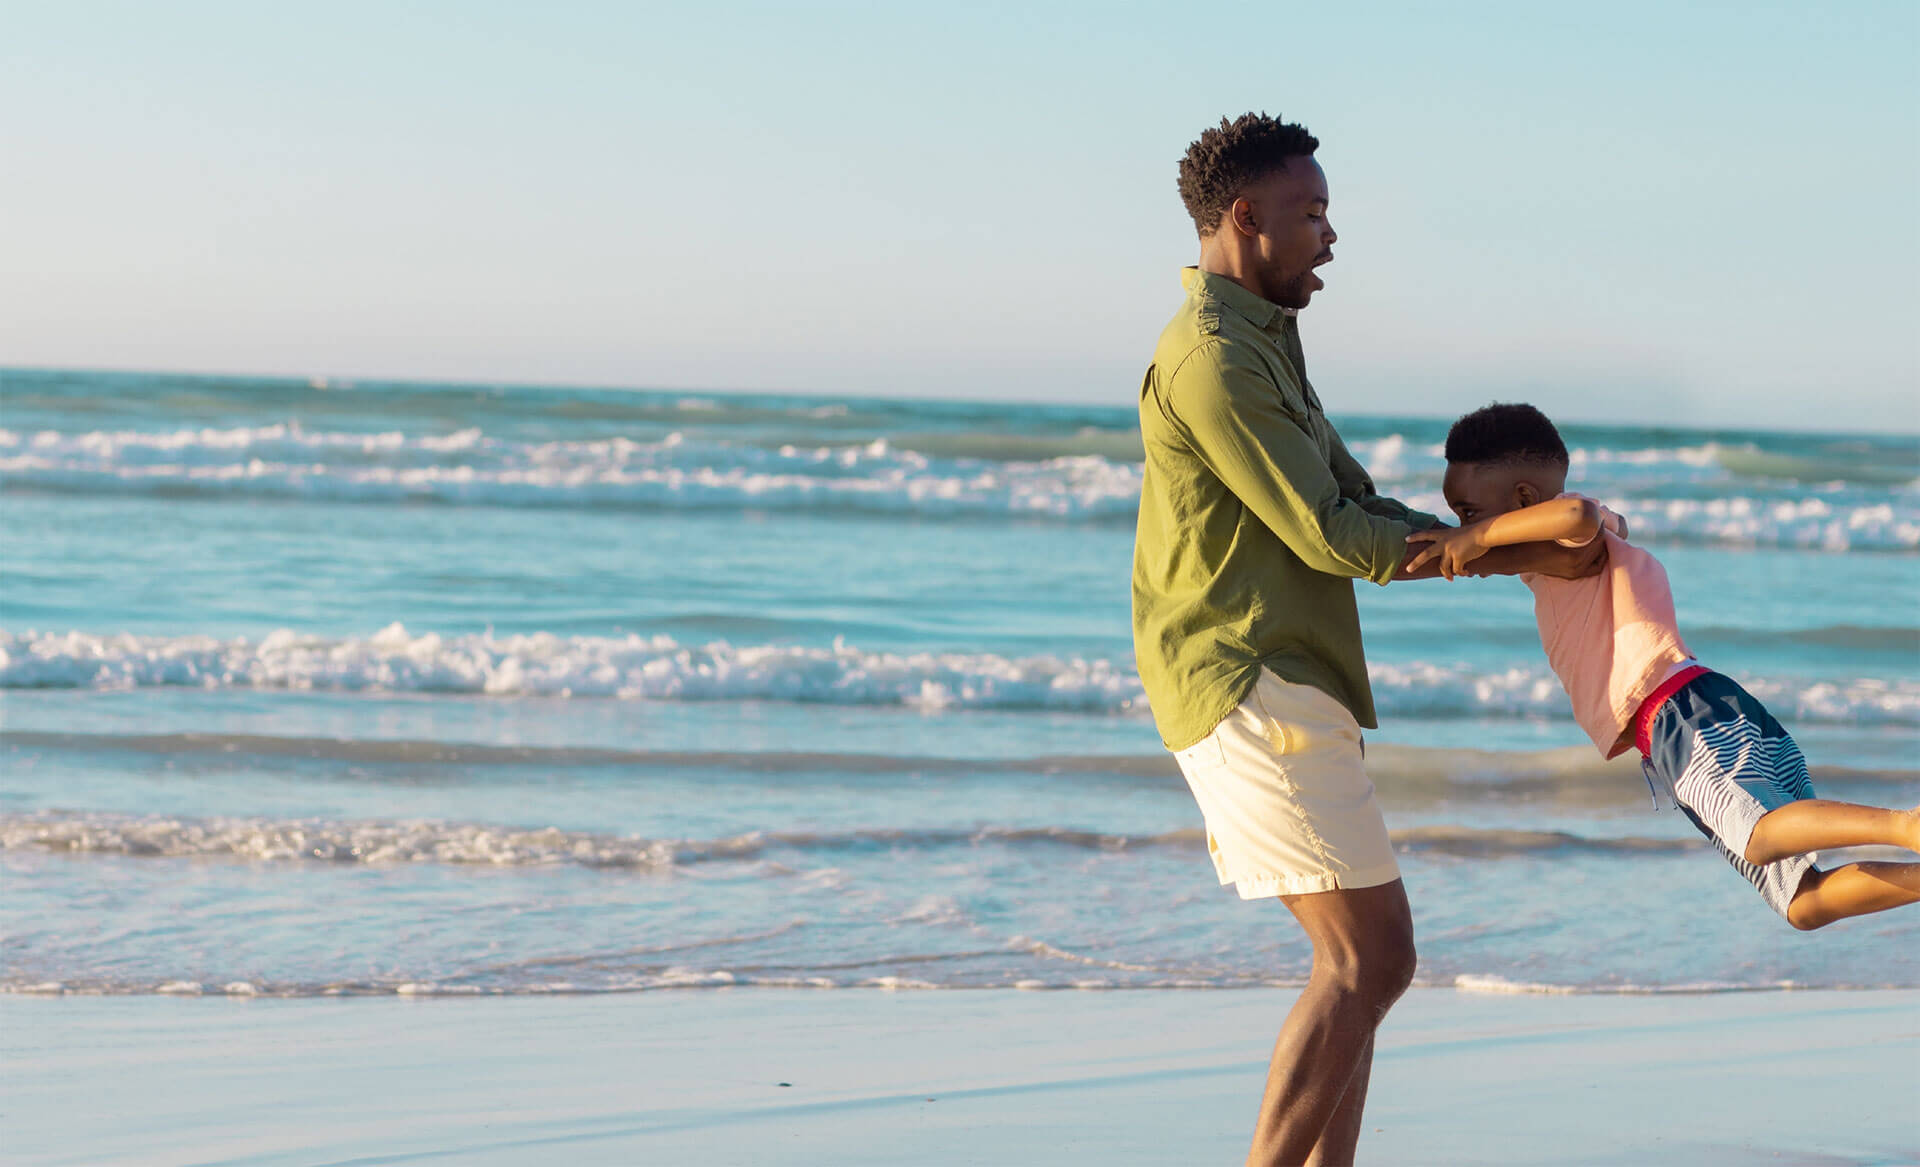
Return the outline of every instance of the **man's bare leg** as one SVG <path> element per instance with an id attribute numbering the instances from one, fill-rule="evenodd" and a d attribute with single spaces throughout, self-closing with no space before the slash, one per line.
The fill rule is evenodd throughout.
<path id="1" fill-rule="evenodd" d="M 1346 1167 L 1352 1162 L 1360 1133 L 1370 1076 L 1375 1039 L 1369 1037 L 1353 1075 L 1318 1143 L 1306 1162 L 1306 1167 Z"/>
<path id="2" fill-rule="evenodd" d="M 1801 799 L 1773 809 L 1758 819 L 1745 850 L 1746 860 L 1759 866 L 1787 857 L 1830 848 L 1869 845 L 1887 845 L 1920 851 L 1920 809 L 1893 810 L 1822 799 Z"/>
<path id="3" fill-rule="evenodd" d="M 1415 965 L 1411 912 L 1400 880 L 1376 887 L 1281 897 L 1313 942 L 1314 958 L 1309 982 L 1289 1013 L 1274 1047 L 1267 1085 L 1248 1160 L 1250 1167 L 1312 1164 L 1351 1164 L 1358 1135 L 1375 1029 L 1411 981 Z M 1345 1113 L 1341 1104 L 1356 1081 L 1362 1093 Z"/>
<path id="4" fill-rule="evenodd" d="M 1788 908 L 1788 920 L 1796 929 L 1811 930 L 1841 919 L 1882 911 L 1920 901 L 1920 863 L 1864 862 L 1848 864 L 1830 871 L 1810 871 L 1803 880 Z"/>

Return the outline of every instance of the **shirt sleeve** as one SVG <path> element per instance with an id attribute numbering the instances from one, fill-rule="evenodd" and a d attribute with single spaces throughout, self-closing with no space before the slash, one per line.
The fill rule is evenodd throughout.
<path id="1" fill-rule="evenodd" d="M 1405 522 L 1415 529 L 1426 529 L 1438 525 L 1440 521 L 1437 516 L 1415 510 L 1399 500 L 1378 494 L 1369 473 L 1348 450 L 1339 436 L 1335 434 L 1330 466 L 1344 496 L 1354 499 L 1368 514 Z"/>
<path id="2" fill-rule="evenodd" d="M 1172 417 L 1184 431 L 1203 464 L 1309 567 L 1328 574 L 1389 583 L 1407 554 L 1406 538 L 1416 527 L 1401 517 L 1371 513 L 1360 501 L 1344 494 L 1331 466 L 1303 425 L 1305 405 L 1291 400 L 1261 365 L 1235 360 L 1229 347 L 1216 339 L 1191 354 L 1170 379 L 1165 399 Z"/>

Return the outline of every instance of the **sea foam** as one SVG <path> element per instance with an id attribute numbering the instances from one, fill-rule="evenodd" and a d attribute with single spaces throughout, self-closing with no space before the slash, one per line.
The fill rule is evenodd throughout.
<path id="1" fill-rule="evenodd" d="M 895 515 L 1108 522 L 1133 519 L 1143 478 L 1131 436 L 1111 433 L 1024 439 L 1017 435 L 919 434 L 831 444 L 758 444 L 672 432 L 656 437 L 537 441 L 492 436 L 473 426 L 437 433 L 316 431 L 291 423 L 162 431 L 18 432 L 0 429 L 0 488 L 62 492 L 517 507 L 816 510 Z M 1795 547 L 1839 551 L 1920 550 L 1920 493 L 1911 482 L 1878 482 L 1872 490 L 1838 490 L 1844 479 L 1821 485 L 1730 476 L 1726 467 L 1778 463 L 1709 443 L 1698 447 L 1574 450 L 1574 488 L 1599 494 L 1632 522 L 1636 538 L 1665 542 Z M 1394 435 L 1352 443 L 1382 489 L 1442 513 L 1440 448 Z"/>
<path id="2" fill-rule="evenodd" d="M 767 447 L 738 443 L 691 440 L 677 432 L 649 442 L 623 438 L 533 443 L 485 437 L 477 429 L 432 436 L 309 432 L 294 424 L 156 434 L 139 432 L 42 433 L 28 437 L 0 430 L 0 487 L 99 493 L 147 493 L 349 501 L 583 507 L 835 509 L 887 514 L 1075 518 L 1132 517 L 1140 488 L 1140 467 L 1092 455 L 1067 455 L 1030 462 L 936 458 L 877 439 L 856 445 Z"/>
<path id="3" fill-rule="evenodd" d="M 718 862 L 754 861 L 773 854 L 814 855 L 862 851 L 883 854 L 991 847 L 1064 849 L 1112 854 L 1162 848 L 1204 850 L 1205 832 L 1194 827 L 1149 834 L 1098 832 L 1067 826 L 989 826 L 945 828 L 868 827 L 821 831 L 754 831 L 712 839 L 652 839 L 593 832 L 423 820 L 390 821 L 129 815 L 100 812 L 0 813 L 0 849 L 161 858 L 221 858 L 245 861 L 380 865 L 430 863 L 459 866 L 528 867 L 560 865 L 647 872 Z M 1623 857 L 1697 850 L 1704 845 L 1696 838 L 1583 835 L 1564 831 L 1435 824 L 1392 831 L 1392 843 L 1399 853 L 1498 858 L 1573 851 Z M 949 901 L 925 897 L 899 919 L 923 922 L 952 922 Z"/>
<path id="4" fill-rule="evenodd" d="M 366 638 L 331 638 L 280 630 L 261 639 L 0 631 L 0 688 L 119 689 L 170 687 L 359 691 L 673 701 L 781 701 L 944 710 L 991 709 L 1146 715 L 1145 695 L 1130 660 L 1044 654 L 1018 657 L 989 653 L 868 651 L 836 638 L 830 645 L 681 643 L 668 636 L 585 636 L 410 633 L 397 622 Z M 1569 717 L 1567 698 L 1543 665 L 1482 672 L 1456 663 L 1370 664 L 1376 703 L 1388 715 L 1449 718 L 1478 716 Z M 1920 725 L 1920 683 L 1908 679 L 1742 678 L 1743 684 L 1785 718 L 1851 724 Z"/>

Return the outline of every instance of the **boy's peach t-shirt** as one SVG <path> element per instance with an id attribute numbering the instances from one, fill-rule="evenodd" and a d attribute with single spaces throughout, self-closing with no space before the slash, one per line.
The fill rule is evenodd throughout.
<path id="1" fill-rule="evenodd" d="M 1625 528 L 1620 516 L 1602 507 L 1603 526 L 1598 536 L 1608 541 L 1608 564 L 1597 575 L 1572 581 L 1531 573 L 1520 576 L 1534 594 L 1536 619 L 1548 660 L 1569 695 L 1577 722 L 1606 757 L 1614 757 L 1633 746 L 1632 727 L 1639 706 L 1675 668 L 1692 659 L 1677 630 L 1672 592 L 1664 569 L 1655 557 L 1620 537 Z"/>

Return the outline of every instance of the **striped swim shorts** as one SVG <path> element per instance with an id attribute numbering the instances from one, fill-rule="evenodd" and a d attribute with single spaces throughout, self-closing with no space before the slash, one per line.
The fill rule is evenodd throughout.
<path id="1" fill-rule="evenodd" d="M 1815 797 L 1804 756 L 1795 742 L 1759 701 L 1725 675 L 1707 671 L 1678 690 L 1659 708 L 1652 721 L 1646 769 L 1666 785 L 1678 807 L 1740 874 L 1756 887 L 1765 901 L 1784 918 L 1805 874 L 1816 869 L 1809 855 L 1795 855 L 1764 865 L 1751 864 L 1743 857 L 1755 825 L 1767 812 L 1793 801 Z"/>

